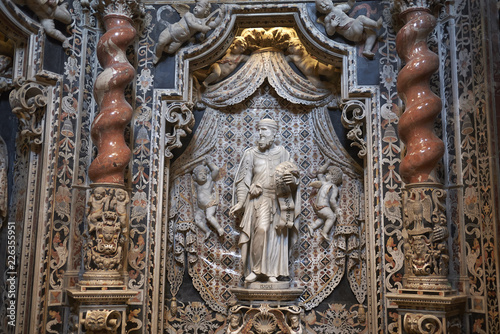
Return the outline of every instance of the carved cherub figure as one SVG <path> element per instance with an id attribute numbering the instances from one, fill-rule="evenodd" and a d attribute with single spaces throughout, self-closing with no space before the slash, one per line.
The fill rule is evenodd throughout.
<path id="1" fill-rule="evenodd" d="M 103 212 L 108 210 L 110 197 L 106 195 L 106 190 L 102 187 L 97 187 L 89 198 L 87 211 L 89 223 L 89 232 L 95 229 L 95 225 L 99 218 L 102 218 Z"/>
<path id="2" fill-rule="evenodd" d="M 286 57 L 286 61 L 292 61 L 297 67 L 307 78 L 312 84 L 318 87 L 324 86 L 324 82 L 321 79 L 322 76 L 327 81 L 333 81 L 338 74 L 334 66 L 323 64 L 309 54 L 304 47 L 298 38 L 292 38 L 289 43 L 287 50 L 288 55 Z"/>
<path id="3" fill-rule="evenodd" d="M 68 4 L 60 0 L 15 0 L 15 3 L 19 5 L 25 5 L 36 14 L 47 35 L 63 43 L 63 47 L 67 49 L 70 45 L 68 38 L 61 32 L 55 28 L 54 19 L 68 25 L 72 22 L 72 18 L 67 6 Z"/>
<path id="4" fill-rule="evenodd" d="M 318 181 L 312 182 L 310 185 L 319 189 L 316 200 L 313 204 L 315 210 L 318 218 L 312 226 L 308 226 L 310 235 L 312 236 L 314 230 L 324 224 L 322 231 L 320 233 L 324 239 L 328 239 L 328 235 L 332 227 L 338 216 L 342 215 L 342 212 L 338 204 L 339 187 L 342 182 L 342 172 L 339 167 L 331 166 L 329 162 L 321 167 L 318 172 Z"/>
<path id="5" fill-rule="evenodd" d="M 128 194 L 125 190 L 121 189 L 117 189 L 115 192 L 115 195 L 111 203 L 110 207 L 114 209 L 118 217 L 118 219 L 122 228 L 127 226 L 127 205 L 130 199 Z"/>
<path id="6" fill-rule="evenodd" d="M 237 36 L 234 41 L 223 58 L 219 60 L 215 63 L 211 65 L 209 70 L 209 74 L 205 80 L 203 81 L 203 85 L 206 87 L 211 83 L 222 80 L 235 70 L 239 63 L 248 60 L 249 56 L 243 54 L 247 48 L 247 44 L 244 38 L 240 36 Z"/>
<path id="7" fill-rule="evenodd" d="M 359 42 L 365 39 L 363 55 L 368 58 L 372 59 L 374 56 L 372 49 L 377 38 L 375 30 L 380 28 L 382 25 L 382 17 L 377 22 L 363 15 L 353 18 L 349 17 L 346 13 L 354 6 L 355 0 L 350 0 L 346 3 L 334 5 L 331 0 L 316 0 L 316 8 L 318 12 L 327 15 L 323 18 L 319 18 L 318 21 L 325 26 L 326 31 L 329 36 L 331 36 L 338 33 L 347 39 L 354 42 Z"/>
<path id="8" fill-rule="evenodd" d="M 179 13 L 181 17 L 181 20 L 172 24 L 168 24 L 166 29 L 161 32 L 156 49 L 153 63 L 157 64 L 163 52 L 170 54 L 174 53 L 187 41 L 200 31 L 203 34 L 216 27 L 222 21 L 222 14 L 221 7 L 210 14 L 211 7 L 209 2 L 206 0 L 197 0 L 193 12 L 189 12 L 189 6 L 184 4 L 172 5 Z M 219 14 L 217 18 L 215 18 L 215 14 Z"/>
<path id="9" fill-rule="evenodd" d="M 222 236 L 224 232 L 223 228 L 220 226 L 215 215 L 218 202 L 218 194 L 214 184 L 219 174 L 219 168 L 213 163 L 209 157 L 205 157 L 203 164 L 199 165 L 193 169 L 192 176 L 194 189 L 194 193 L 196 198 L 197 204 L 194 210 L 195 212 L 195 223 L 205 234 L 205 240 L 210 236 L 210 230 L 206 224 L 206 220 L 216 229 L 219 236 Z"/>

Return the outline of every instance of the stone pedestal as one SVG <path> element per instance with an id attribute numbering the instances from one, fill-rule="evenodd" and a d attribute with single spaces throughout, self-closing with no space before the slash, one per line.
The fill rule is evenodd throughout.
<path id="1" fill-rule="evenodd" d="M 68 295 L 76 303 L 72 304 L 78 309 L 78 317 L 79 321 L 78 334 L 114 334 L 116 333 L 125 334 L 127 301 L 138 293 L 135 291 L 127 290 L 125 285 L 121 286 L 103 287 L 77 285 L 77 288 L 67 290 Z"/>
<path id="2" fill-rule="evenodd" d="M 402 289 L 395 293 L 387 295 L 388 300 L 397 304 L 402 321 L 399 333 L 415 334 L 426 333 L 438 333 L 447 334 L 462 333 L 462 327 L 461 315 L 464 311 L 467 297 L 464 295 L 459 295 L 453 290 L 442 291 L 434 290 L 422 290 Z"/>
<path id="3" fill-rule="evenodd" d="M 227 333 L 236 334 L 253 333 L 258 334 L 285 333 L 296 334 L 303 333 L 303 327 L 301 323 L 301 316 L 303 309 L 299 305 L 298 298 L 304 290 L 296 288 L 290 288 L 290 282 L 284 282 L 273 283 L 265 282 L 254 282 L 252 283 L 245 283 L 244 287 L 231 289 L 238 300 L 235 306 L 231 307 L 229 317 L 229 327 Z"/>

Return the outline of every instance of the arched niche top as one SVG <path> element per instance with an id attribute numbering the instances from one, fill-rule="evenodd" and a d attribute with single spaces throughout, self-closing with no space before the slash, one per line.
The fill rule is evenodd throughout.
<path id="1" fill-rule="evenodd" d="M 175 67 L 177 74 L 175 78 L 175 89 L 159 89 L 158 93 L 162 100 L 190 100 L 190 73 L 207 66 L 215 62 L 222 57 L 234 40 L 244 29 L 253 28 L 266 28 L 279 27 L 292 28 L 296 31 L 297 35 L 309 54 L 325 64 L 340 64 L 341 82 L 342 91 L 340 95 L 342 99 L 348 99 L 352 91 L 356 97 L 362 96 L 367 97 L 372 93 L 357 87 L 357 80 L 354 66 L 348 65 L 355 63 L 355 47 L 340 43 L 329 38 L 319 31 L 309 14 L 307 4 L 268 4 L 264 5 L 238 4 L 221 4 L 224 16 L 219 26 L 215 28 L 203 43 L 181 48 L 175 55 Z"/>

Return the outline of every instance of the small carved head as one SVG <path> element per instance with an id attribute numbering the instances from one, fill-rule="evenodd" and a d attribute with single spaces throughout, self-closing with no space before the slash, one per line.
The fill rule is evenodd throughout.
<path id="1" fill-rule="evenodd" d="M 333 2 L 330 0 L 316 0 L 316 7 L 317 11 L 323 14 L 328 14 L 333 8 Z"/>
<path id="2" fill-rule="evenodd" d="M 106 193 L 104 188 L 102 187 L 96 187 L 94 191 L 94 197 L 99 200 L 103 198 L 103 196 L 104 198 Z"/>
<path id="3" fill-rule="evenodd" d="M 127 197 L 127 192 L 125 190 L 121 189 L 117 189 L 116 192 L 116 198 L 121 202 L 126 201 Z"/>
<path id="4" fill-rule="evenodd" d="M 193 14 L 197 17 L 199 18 L 203 18 L 207 17 L 210 13 L 211 8 L 210 3 L 206 0 L 198 0 L 193 10 Z"/>
<path id="5" fill-rule="evenodd" d="M 343 173 L 341 169 L 340 168 L 335 166 L 332 166 L 328 168 L 327 173 L 325 176 L 326 179 L 331 182 L 338 186 L 341 184 L 342 184 Z"/>
<path id="6" fill-rule="evenodd" d="M 299 314 L 290 314 L 288 318 L 289 318 L 290 327 L 295 330 L 299 328 L 300 326 L 300 318 Z"/>
<path id="7" fill-rule="evenodd" d="M 232 45 L 230 47 L 231 51 L 238 51 L 234 53 L 242 53 L 246 50 L 247 46 L 247 42 L 246 42 L 245 38 L 244 38 L 240 36 L 236 36 L 234 40 Z"/>
<path id="8" fill-rule="evenodd" d="M 259 136 L 258 145 L 260 150 L 264 151 L 271 147 L 274 142 L 278 128 L 278 124 L 275 120 L 266 118 L 261 120 L 258 124 Z"/>
<path id="9" fill-rule="evenodd" d="M 230 316 L 230 322 L 229 322 L 232 329 L 236 329 L 240 325 L 241 319 L 241 313 L 239 312 L 235 312 L 237 313 L 232 313 Z"/>
<path id="10" fill-rule="evenodd" d="M 208 178 L 208 176 L 210 172 L 208 167 L 204 165 L 199 165 L 194 168 L 192 173 L 192 177 L 195 182 L 199 184 L 203 184 L 207 182 Z"/>
<path id="11" fill-rule="evenodd" d="M 305 53 L 305 51 L 304 47 L 299 38 L 291 38 L 288 44 L 288 50 L 287 48 L 288 53 L 293 54 L 300 55 Z"/>

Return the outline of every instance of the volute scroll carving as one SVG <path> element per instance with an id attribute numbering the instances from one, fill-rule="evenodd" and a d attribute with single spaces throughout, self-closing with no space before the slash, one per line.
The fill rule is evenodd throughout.
<path id="1" fill-rule="evenodd" d="M 9 101 L 13 112 L 19 119 L 21 129 L 20 133 L 22 137 L 26 138 L 33 148 L 38 148 L 42 143 L 42 134 L 43 130 L 42 121 L 46 109 L 47 101 L 47 88 L 40 84 L 33 82 L 24 83 L 24 81 L 20 80 L 15 83 L 17 88 L 12 91 L 9 96 Z"/>
<path id="2" fill-rule="evenodd" d="M 342 116 L 341 120 L 344 127 L 350 131 L 347 134 L 347 138 L 352 141 L 351 146 L 359 147 L 358 157 L 363 158 L 366 156 L 367 152 L 366 142 L 364 138 L 364 127 L 366 116 L 366 110 L 365 106 L 362 102 L 354 100 L 346 101 L 342 106 Z"/>
<path id="3" fill-rule="evenodd" d="M 181 139 L 191 132 L 195 122 L 194 116 L 192 111 L 194 106 L 193 102 L 183 103 L 176 102 L 168 105 L 165 115 L 165 120 L 170 126 L 170 131 L 167 130 L 166 141 L 165 158 L 173 158 L 172 150 L 182 147 Z"/>
<path id="4" fill-rule="evenodd" d="M 122 318 L 120 312 L 113 310 L 101 309 L 99 310 L 91 310 L 87 311 L 85 319 L 80 320 L 82 324 L 85 328 L 87 334 L 112 334 L 116 333 L 122 321 L 121 320 Z"/>
<path id="5" fill-rule="evenodd" d="M 441 323 L 440 319 L 433 315 L 415 314 L 407 313 L 404 317 L 404 327 L 405 331 L 409 334 L 438 334 L 443 333 L 443 327 Z"/>

